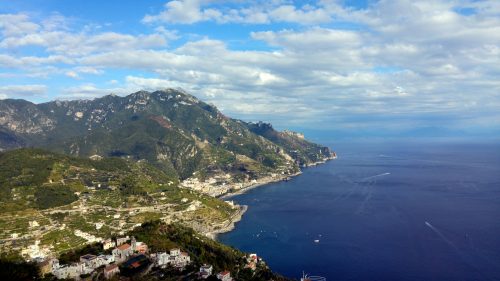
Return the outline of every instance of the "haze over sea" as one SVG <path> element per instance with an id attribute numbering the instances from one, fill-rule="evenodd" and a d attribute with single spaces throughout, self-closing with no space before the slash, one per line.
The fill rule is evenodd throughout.
<path id="1" fill-rule="evenodd" d="M 338 143 L 330 145 L 337 151 L 339 158 L 326 164 L 305 169 L 303 174 L 288 181 L 266 185 L 232 198 L 240 204 L 249 205 L 249 209 L 234 231 L 221 235 L 219 240 L 245 251 L 257 253 L 265 259 L 272 269 L 286 276 L 298 278 L 305 272 L 333 280 L 500 280 L 500 144 L 491 142 L 473 143 L 440 143 L 420 142 L 388 143 L 368 142 Z"/>

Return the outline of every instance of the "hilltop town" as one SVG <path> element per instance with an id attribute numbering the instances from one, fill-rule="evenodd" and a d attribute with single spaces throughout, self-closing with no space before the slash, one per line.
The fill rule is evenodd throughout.
<path id="1" fill-rule="evenodd" d="M 136 228 L 127 235 L 107 238 L 100 242 L 58 256 L 37 257 L 29 261 L 38 268 L 39 276 L 45 280 L 60 279 L 89 280 L 104 280 L 109 279 L 116 280 L 122 277 L 142 278 L 148 280 L 156 280 L 168 278 L 183 278 L 189 280 L 214 280 L 231 281 L 235 276 L 239 280 L 250 280 L 255 277 L 264 276 L 273 277 L 279 280 L 284 280 L 284 278 L 273 274 L 262 259 L 255 254 L 246 254 L 218 243 L 185 227 L 178 225 L 169 225 L 159 222 L 151 222 Z M 145 239 L 141 242 L 134 235 Z"/>

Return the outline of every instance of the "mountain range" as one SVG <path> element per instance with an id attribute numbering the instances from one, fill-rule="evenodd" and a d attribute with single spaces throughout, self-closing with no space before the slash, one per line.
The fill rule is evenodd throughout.
<path id="1" fill-rule="evenodd" d="M 288 174 L 298 171 L 300 166 L 307 165 L 330 158 L 332 154 L 330 149 L 307 141 L 301 134 L 289 131 L 279 132 L 267 123 L 251 123 L 227 117 L 214 106 L 201 101 L 186 92 L 176 89 L 168 89 L 154 92 L 141 91 L 125 96 L 109 95 L 91 100 L 57 101 L 35 104 L 25 100 L 8 99 L 0 100 L 0 150 L 8 150 L 24 147 L 36 147 L 77 157 L 120 157 L 135 160 L 145 160 L 160 169 L 166 174 L 181 180 L 195 176 L 202 179 L 219 174 L 229 174 L 240 180 L 251 180 L 276 171 Z"/>

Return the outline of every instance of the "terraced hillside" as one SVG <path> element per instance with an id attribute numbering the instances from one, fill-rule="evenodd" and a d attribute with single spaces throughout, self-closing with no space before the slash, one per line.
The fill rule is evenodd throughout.
<path id="1" fill-rule="evenodd" d="M 46 256 L 51 253 L 58 253 L 119 233 L 129 230 L 146 221 L 155 219 L 167 222 L 180 222 L 202 232 L 209 232 L 231 221 L 240 211 L 239 207 L 228 204 L 223 201 L 192 191 L 178 188 L 177 178 L 167 174 L 144 161 L 133 161 L 119 158 L 87 159 L 77 158 L 36 149 L 19 149 L 0 153 L 0 207 L 0 226 L 2 230 L 0 240 L 3 253 L 22 254 L 26 257 Z"/>

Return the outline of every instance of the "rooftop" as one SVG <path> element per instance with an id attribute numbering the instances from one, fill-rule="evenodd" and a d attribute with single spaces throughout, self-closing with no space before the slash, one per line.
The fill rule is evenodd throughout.
<path id="1" fill-rule="evenodd" d="M 87 254 L 82 256 L 81 255 L 80 259 L 91 260 L 96 258 L 96 256 L 91 254 Z"/>
<path id="2" fill-rule="evenodd" d="M 126 243 L 124 244 L 123 244 L 117 247 L 117 249 L 121 250 L 123 250 L 121 251 L 126 250 L 130 248 L 130 244 Z"/>
<path id="3" fill-rule="evenodd" d="M 108 272 L 113 270 L 119 266 L 115 264 L 109 264 L 111 265 L 107 265 L 104 270 Z"/>

